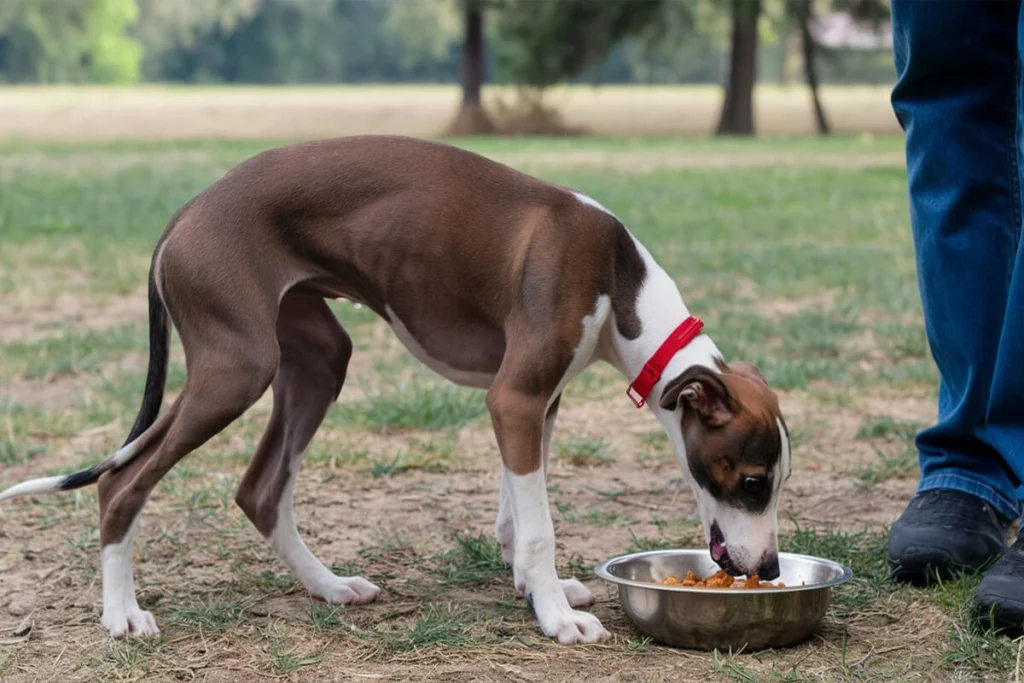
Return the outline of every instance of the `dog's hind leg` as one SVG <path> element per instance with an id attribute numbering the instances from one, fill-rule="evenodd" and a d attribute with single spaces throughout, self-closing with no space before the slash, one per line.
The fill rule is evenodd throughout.
<path id="1" fill-rule="evenodd" d="M 156 635 L 158 630 L 151 614 L 140 609 L 135 596 L 132 565 L 132 544 L 139 514 L 156 484 L 178 461 L 229 425 L 260 397 L 273 379 L 278 363 L 278 352 L 273 333 L 273 318 L 270 310 L 250 309 L 236 315 L 226 315 L 223 308 L 211 305 L 191 312 L 180 332 L 188 363 L 188 375 L 181 394 L 169 410 L 132 445 L 139 453 L 122 467 L 103 473 L 98 483 L 103 594 L 103 612 L 101 623 L 114 635 Z"/>
<path id="2" fill-rule="evenodd" d="M 359 577 L 338 577 L 314 556 L 299 536 L 293 516 L 293 490 L 303 453 L 320 425 L 331 403 L 335 401 L 342 388 L 352 350 L 351 341 L 322 298 L 292 292 L 285 296 L 281 303 L 277 327 L 278 342 L 281 351 L 280 368 L 273 384 L 274 402 L 271 419 L 236 495 L 236 502 L 271 545 L 279 558 L 313 595 L 333 604 L 366 603 L 375 598 L 379 591 L 378 587 Z"/>

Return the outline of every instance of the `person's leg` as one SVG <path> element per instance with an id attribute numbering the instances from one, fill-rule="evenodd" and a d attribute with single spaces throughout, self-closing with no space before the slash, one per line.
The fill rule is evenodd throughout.
<path id="1" fill-rule="evenodd" d="M 1016 235 L 1016 261 L 1009 283 L 1009 296 L 995 366 L 986 419 L 985 439 L 1002 454 L 1018 487 L 1018 499 L 1024 503 L 1024 435 L 1024 248 L 1018 223 Z M 1021 535 L 1013 546 L 986 574 L 974 599 L 975 607 L 983 621 L 992 616 L 994 626 L 1008 630 L 1017 635 L 1024 633 L 1024 535 Z M 1024 141 L 1024 73 L 1018 68 L 1017 140 Z M 1018 18 L 1018 66 L 1024 61 L 1024 9 Z M 1017 162 L 1021 177 L 1021 186 L 1024 187 L 1024 147 L 1017 143 Z"/>
<path id="2" fill-rule="evenodd" d="M 924 2 L 920 0 L 893 0 L 892 7 L 894 54 L 899 78 L 891 96 L 894 110 L 905 132 L 912 226 L 926 333 L 940 376 L 938 422 L 917 436 L 921 475 L 917 496 L 891 530 L 889 553 L 895 576 L 914 580 L 923 579 L 927 569 L 977 568 L 1004 549 L 1001 526 L 1019 514 L 1015 478 L 984 428 L 1007 306 L 1021 216 L 1020 181 L 1017 152 L 1017 22 L 1020 2 Z"/>

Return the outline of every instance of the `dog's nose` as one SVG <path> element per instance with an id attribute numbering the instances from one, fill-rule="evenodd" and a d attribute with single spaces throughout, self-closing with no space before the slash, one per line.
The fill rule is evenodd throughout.
<path id="1" fill-rule="evenodd" d="M 772 581 L 776 579 L 780 576 L 780 568 L 778 554 L 773 554 L 764 560 L 759 568 L 757 573 L 760 579 L 766 581 Z"/>

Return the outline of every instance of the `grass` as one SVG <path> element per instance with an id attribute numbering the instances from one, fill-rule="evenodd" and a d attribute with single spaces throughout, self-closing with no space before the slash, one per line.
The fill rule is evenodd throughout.
<path id="1" fill-rule="evenodd" d="M 427 648 L 455 648 L 468 644 L 474 639 L 470 631 L 475 622 L 462 614 L 437 610 L 432 613 L 419 617 L 411 629 L 392 638 L 388 644 L 390 650 L 397 652 Z"/>
<path id="2" fill-rule="evenodd" d="M 795 418 L 791 438 L 798 449 L 788 501 L 799 523 L 780 539 L 785 550 L 829 557 L 854 568 L 856 578 L 837 592 L 825 628 L 812 642 L 783 652 L 712 654 L 669 651 L 631 631 L 614 598 L 589 571 L 611 553 L 691 545 L 699 538 L 696 513 L 664 434 L 653 420 L 624 403 L 622 378 L 611 368 L 596 365 L 570 386 L 560 415 L 554 456 L 562 463 L 549 476 L 560 573 L 585 579 L 599 600 L 592 609 L 617 637 L 598 648 L 561 648 L 542 636 L 525 601 L 517 597 L 492 531 L 500 465 L 481 392 L 453 387 L 414 367 L 367 309 L 331 303 L 356 345 L 349 383 L 308 450 L 295 493 L 296 520 L 305 543 L 340 575 L 365 576 L 385 589 L 379 604 L 351 610 L 312 602 L 233 503 L 233 494 L 270 415 L 269 398 L 176 467 L 157 488 L 143 518 L 135 567 L 141 600 L 165 632 L 157 645 L 97 645 L 96 609 L 99 603 L 95 488 L 4 506 L 0 537 L 10 550 L 3 569 L 14 585 L 72 596 L 35 613 L 41 638 L 0 641 L 0 677 L 108 680 L 135 678 L 344 678 L 354 671 L 384 680 L 474 680 L 505 664 L 553 680 L 603 677 L 625 670 L 636 680 L 817 681 L 1008 680 L 1020 645 L 970 625 L 964 611 L 976 579 L 964 577 L 927 591 L 895 585 L 886 577 L 884 530 L 849 518 L 862 512 L 893 517 L 913 486 L 913 435 L 929 418 L 936 378 L 921 331 L 899 140 L 838 136 L 829 140 L 708 140 L 637 136 L 608 139 L 471 139 L 459 143 L 588 193 L 618 215 L 669 271 L 726 356 L 756 361 Z M 0 142 L 0 385 L 0 486 L 97 461 L 120 445 L 141 400 L 147 339 L 144 310 L 125 306 L 143 287 L 151 250 L 172 212 L 236 162 L 272 144 L 266 141 Z M 853 471 L 861 489 L 836 481 L 831 458 L 851 438 L 860 442 L 842 472 Z M 179 393 L 186 376 L 179 342 L 174 340 L 167 401 Z M 870 499 L 883 510 L 862 510 L 858 498 L 883 481 L 887 496 Z M 896 416 L 877 414 L 876 396 L 908 403 Z M 255 602 L 292 608 L 258 617 Z M 0 630 L 17 625 L 0 609 Z"/>
<path id="3" fill-rule="evenodd" d="M 482 392 L 463 389 L 450 384 L 412 382 L 398 384 L 374 393 L 365 400 L 350 404 L 344 404 L 336 414 L 342 422 L 379 430 L 424 430 L 435 431 L 452 429 L 465 425 L 487 413 Z"/>
<path id="4" fill-rule="evenodd" d="M 613 464 L 616 460 L 610 453 L 610 444 L 607 439 L 591 437 L 575 437 L 566 441 L 556 443 L 555 448 L 558 459 L 576 467 L 591 467 Z"/>
<path id="5" fill-rule="evenodd" d="M 866 422 L 857 431 L 856 438 L 876 442 L 881 442 L 883 446 L 873 444 L 873 448 L 878 460 L 862 463 L 853 474 L 861 486 L 870 486 L 893 479 L 906 479 L 918 475 L 918 456 L 914 439 L 924 425 L 915 421 L 897 420 L 890 417 L 879 417 Z"/>
<path id="6" fill-rule="evenodd" d="M 493 535 L 484 534 L 473 536 L 455 535 L 456 546 L 439 557 L 442 567 L 443 581 L 450 584 L 475 584 L 488 583 L 509 572 L 509 568 L 502 559 L 500 547 Z"/>

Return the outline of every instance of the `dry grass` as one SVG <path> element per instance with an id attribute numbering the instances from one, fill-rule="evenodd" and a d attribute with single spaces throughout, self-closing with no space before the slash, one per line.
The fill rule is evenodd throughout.
<path id="1" fill-rule="evenodd" d="M 277 139 L 323 137 L 367 133 L 435 135 L 446 129 L 457 109 L 458 91 L 450 87 L 397 87 L 181 88 L 151 86 L 126 89 L 22 87 L 0 89 L 0 138 L 38 138 L 80 140 L 119 139 L 272 138 Z M 573 87 L 553 89 L 545 103 L 561 112 L 564 126 L 598 135 L 672 134 L 702 136 L 712 133 L 721 97 L 719 89 L 710 87 L 604 88 Z M 836 132 L 885 134 L 899 131 L 884 88 L 826 88 L 822 97 Z M 806 91 L 799 87 L 781 89 L 765 85 L 756 95 L 756 121 L 761 135 L 788 136 L 813 134 L 813 120 Z M 510 102 L 511 93 L 494 87 L 485 92 L 485 102 Z"/>

